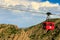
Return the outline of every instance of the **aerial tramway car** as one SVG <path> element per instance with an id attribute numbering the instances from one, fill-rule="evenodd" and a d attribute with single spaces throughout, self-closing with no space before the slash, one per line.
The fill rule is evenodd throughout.
<path id="1" fill-rule="evenodd" d="M 43 22 L 43 28 L 47 30 L 54 30 L 55 29 L 55 25 L 54 22 L 50 22 L 49 19 L 49 15 L 51 15 L 51 13 L 49 11 L 47 14 L 47 19 L 48 21 L 47 22 Z"/>
<path id="2" fill-rule="evenodd" d="M 54 30 L 55 29 L 55 25 L 54 22 L 44 22 L 43 24 L 43 28 L 47 30 Z"/>

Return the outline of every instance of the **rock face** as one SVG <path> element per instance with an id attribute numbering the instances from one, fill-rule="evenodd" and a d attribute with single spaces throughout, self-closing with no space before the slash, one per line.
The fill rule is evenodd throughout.
<path id="1" fill-rule="evenodd" d="M 0 40 L 60 40 L 60 19 L 52 19 L 48 20 L 51 21 L 55 23 L 55 30 L 51 31 L 53 30 L 48 31 L 42 28 L 43 27 L 42 23 L 32 26 L 28 28 L 23 29 L 19 28 L 15 25 L 9 24 L 0 24 Z M 47 21 L 47 20 L 46 19 L 46 21 Z"/>

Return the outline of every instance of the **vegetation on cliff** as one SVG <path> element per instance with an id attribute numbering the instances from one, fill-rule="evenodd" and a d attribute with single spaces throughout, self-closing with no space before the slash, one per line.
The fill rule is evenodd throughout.
<path id="1" fill-rule="evenodd" d="M 42 25 L 43 22 L 33 26 L 32 26 L 28 28 L 22 29 L 24 28 L 19 28 L 15 25 L 9 24 L 0 24 L 0 40 L 60 40 L 60 19 L 51 19 L 48 21 L 51 21 L 55 23 L 55 29 L 53 31 L 51 30 L 47 32 L 48 31 L 42 28 L 43 27 L 43 23 Z M 45 22 L 48 20 L 45 21 L 44 22 Z"/>

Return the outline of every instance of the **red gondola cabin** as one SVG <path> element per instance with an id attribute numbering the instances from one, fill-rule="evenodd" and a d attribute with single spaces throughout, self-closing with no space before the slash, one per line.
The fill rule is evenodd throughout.
<path id="1" fill-rule="evenodd" d="M 55 27 L 54 22 L 44 22 L 43 24 L 45 29 L 48 30 L 54 30 Z"/>

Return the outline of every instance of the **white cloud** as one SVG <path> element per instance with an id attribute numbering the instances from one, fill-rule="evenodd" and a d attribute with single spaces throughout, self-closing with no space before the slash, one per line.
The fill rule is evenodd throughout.
<path id="1" fill-rule="evenodd" d="M 38 2 L 26 0 L 1 0 L 3 1 L 0 0 L 0 6 L 6 8 L 6 9 L 10 9 L 14 11 L 12 12 L 19 12 L 17 13 L 22 12 L 19 10 L 23 10 L 27 12 L 29 10 L 33 11 L 31 12 L 40 11 L 41 13 L 44 12 L 45 12 L 45 13 L 49 11 L 55 13 L 56 12 L 60 12 L 59 9 L 60 11 L 59 7 L 60 9 L 60 5 L 58 3 L 54 4 L 49 2 L 50 1 L 42 2 Z M 33 14 L 31 15 L 36 15 L 41 16 L 38 14 Z M 2 6 L 3 5 L 5 6 Z"/>
<path id="2" fill-rule="evenodd" d="M 54 18 L 60 18 L 60 16 L 56 15 L 52 15 L 51 14 L 50 19 L 54 19 L 52 18 L 56 19 Z"/>
<path id="3" fill-rule="evenodd" d="M 60 5 L 58 3 L 54 4 L 49 2 L 50 1 L 47 1 L 39 4 L 41 4 L 41 7 L 56 7 Z"/>
<path id="4" fill-rule="evenodd" d="M 54 4 L 51 3 L 47 1 L 45 2 L 38 2 L 26 0 L 1 0 L 3 1 L 0 0 L 0 5 L 4 5 L 5 7 L 9 7 L 11 4 L 11 6 L 22 5 L 26 7 L 26 8 L 30 8 L 35 10 L 39 10 L 40 7 L 56 7 L 60 5 L 58 3 Z"/>
<path id="5" fill-rule="evenodd" d="M 8 6 L 11 5 L 15 5 L 19 4 L 19 1 L 14 0 L 16 1 L 12 0 L 0 0 L 0 6 L 1 4 L 4 5 Z"/>
<path id="6" fill-rule="evenodd" d="M 1 0 L 3 1 L 0 0 L 0 5 L 5 5 L 6 6 L 13 5 L 11 6 L 20 5 L 24 5 L 25 6 L 29 4 L 29 2 L 22 0 Z"/>
<path id="7" fill-rule="evenodd" d="M 54 4 L 51 3 L 47 1 L 45 2 L 39 2 L 41 3 L 35 2 L 31 2 L 32 8 L 33 8 L 37 10 L 41 7 L 56 7 L 60 5 L 58 3 Z"/>

